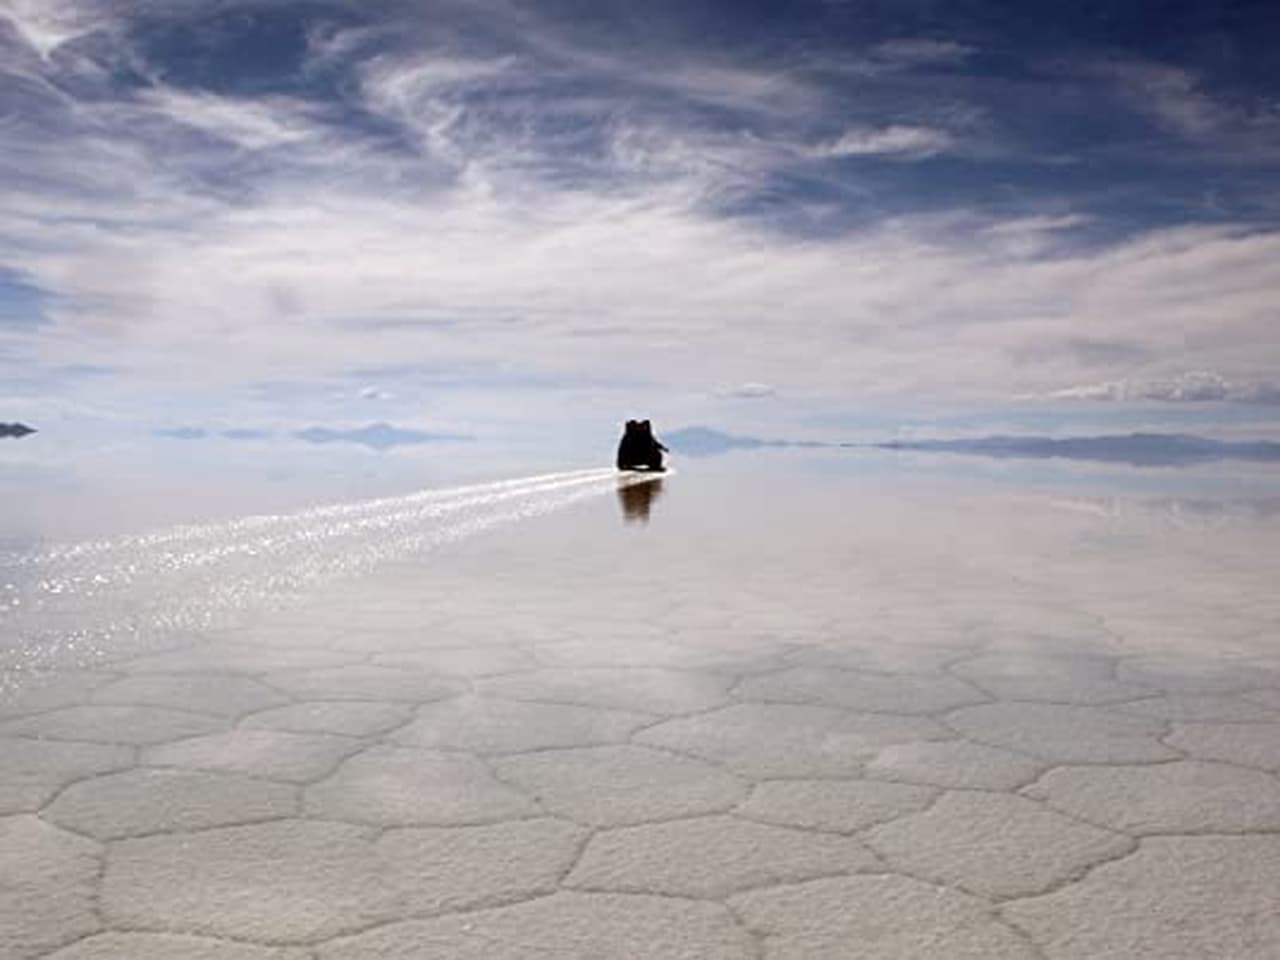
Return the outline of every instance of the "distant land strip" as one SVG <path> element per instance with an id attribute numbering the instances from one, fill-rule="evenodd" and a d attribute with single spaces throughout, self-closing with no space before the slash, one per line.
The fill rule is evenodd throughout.
<path id="1" fill-rule="evenodd" d="M 186 426 L 156 430 L 154 435 L 163 439 L 200 440 L 219 438 L 233 440 L 263 440 L 284 437 L 315 444 L 349 443 L 384 451 L 399 446 L 432 443 L 469 442 L 475 439 L 469 435 L 431 432 L 396 426 L 383 421 L 362 427 L 339 429 L 319 426 L 278 434 L 274 431 L 254 428 L 238 428 L 219 430 L 204 427 Z"/>
<path id="2" fill-rule="evenodd" d="M 1002 458 L 1081 460 L 1143 466 L 1183 466 L 1222 460 L 1280 462 L 1280 442 L 1267 440 L 1229 441 L 1182 434 L 1138 433 L 1075 437 L 1016 436 L 987 436 L 971 438 L 898 440 L 865 443 L 773 440 L 728 434 L 707 427 L 690 427 L 665 434 L 664 439 L 675 451 L 690 456 L 713 456 L 735 450 L 774 447 L 825 448 L 853 448 L 966 454 Z"/>

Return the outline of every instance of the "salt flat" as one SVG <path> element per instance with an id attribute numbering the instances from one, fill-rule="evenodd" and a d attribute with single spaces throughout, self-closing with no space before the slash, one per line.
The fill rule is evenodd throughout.
<path id="1" fill-rule="evenodd" d="M 779 486 L 690 469 L 665 481 L 646 527 L 624 522 L 611 488 L 557 509 L 380 554 L 376 562 L 311 584 L 298 579 L 207 624 L 133 642 L 123 634 L 11 678 L 0 700 L 0 959 L 341 960 L 348 958 L 946 958 L 1261 960 L 1280 955 L 1280 754 L 1280 610 L 1272 595 L 1279 525 L 1269 514 L 1182 510 L 1143 498 L 1071 499 L 1006 491 L 891 489 L 821 475 Z"/>

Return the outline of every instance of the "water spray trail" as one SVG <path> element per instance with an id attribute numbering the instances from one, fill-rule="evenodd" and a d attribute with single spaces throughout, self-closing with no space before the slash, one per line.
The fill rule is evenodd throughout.
<path id="1" fill-rule="evenodd" d="M 18 675 L 152 647 L 175 633 L 192 632 L 230 622 L 240 610 L 281 600 L 332 580 L 364 573 L 380 564 L 464 538 L 490 528 L 557 510 L 639 480 L 619 480 L 611 468 L 564 472 L 310 509 L 291 514 L 248 517 L 225 523 L 179 527 L 147 534 L 57 547 L 21 557 L 0 558 L 0 690 Z M 27 583 L 2 583 L 25 573 Z"/>
<path id="2" fill-rule="evenodd" d="M 444 489 L 429 489 L 402 496 L 364 500 L 316 507 L 288 514 L 268 515 L 253 515 L 218 524 L 180 525 L 143 534 L 52 547 L 36 553 L 0 555 L 0 567 L 43 564 L 53 561 L 71 560 L 136 548 L 151 548 L 174 542 L 187 543 L 221 539 L 233 534 L 267 533 L 282 527 L 303 526 L 331 517 L 355 517 L 395 507 L 495 494 L 548 483 L 584 477 L 598 477 L 610 471 L 594 469 L 558 473 Z"/>
<path id="3" fill-rule="evenodd" d="M 282 517 L 260 518 L 273 520 L 269 533 L 259 526 L 245 527 L 242 521 L 200 529 L 196 536 L 181 540 L 167 533 L 162 547 L 134 537 L 111 548 L 99 547 L 86 565 L 84 553 L 65 553 L 45 559 L 38 589 L 45 594 L 74 594 L 83 598 L 120 590 L 121 586 L 160 576 L 171 578 L 198 568 L 221 566 L 239 560 L 259 565 L 308 546 L 318 549 L 342 538 L 374 533 L 537 494 L 574 484 L 600 481 L 600 470 L 587 474 L 559 475 L 479 488 L 466 488 L 426 497 L 418 494 L 363 503 Z"/>

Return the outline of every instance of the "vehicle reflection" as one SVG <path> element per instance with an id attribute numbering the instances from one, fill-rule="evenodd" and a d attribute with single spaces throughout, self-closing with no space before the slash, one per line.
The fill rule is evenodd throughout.
<path id="1" fill-rule="evenodd" d="M 653 503 L 660 497 L 663 489 L 663 481 L 661 477 L 648 477 L 640 478 L 628 477 L 620 480 L 617 493 L 625 524 L 638 523 L 644 525 L 648 524 Z"/>

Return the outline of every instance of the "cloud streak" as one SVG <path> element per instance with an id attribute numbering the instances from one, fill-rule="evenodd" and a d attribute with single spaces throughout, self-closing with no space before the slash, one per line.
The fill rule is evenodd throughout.
<path id="1" fill-rule="evenodd" d="M 902 125 L 893 125 L 880 129 L 861 128 L 848 130 L 835 140 L 819 148 L 818 155 L 828 157 L 846 157 L 888 155 L 902 155 L 914 157 L 931 156 L 944 151 L 954 145 L 954 138 L 948 132 L 934 128 Z"/>
<path id="2" fill-rule="evenodd" d="M 1193 371 L 1166 379 L 1148 380 L 1115 380 L 1060 389 L 1049 394 L 1049 399 L 1062 399 L 1116 402 L 1207 403 L 1226 402 L 1267 405 L 1280 405 L 1280 381 L 1231 382 L 1217 373 L 1206 371 Z"/>

